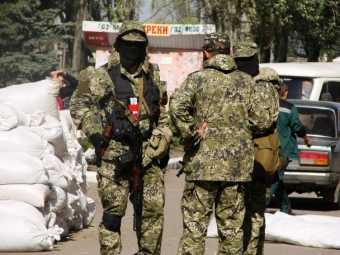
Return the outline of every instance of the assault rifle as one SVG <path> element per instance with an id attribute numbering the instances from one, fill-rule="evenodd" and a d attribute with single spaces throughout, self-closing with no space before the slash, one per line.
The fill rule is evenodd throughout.
<path id="1" fill-rule="evenodd" d="M 133 205 L 134 212 L 133 225 L 133 230 L 136 231 L 138 237 L 140 236 L 141 232 L 142 219 L 143 197 L 143 185 L 144 187 L 143 179 L 142 158 L 142 154 L 143 142 L 142 135 L 138 127 L 133 127 L 133 131 L 132 140 L 130 144 L 130 148 L 133 153 L 134 157 L 134 163 L 131 171 L 130 180 L 130 199 Z"/>
<path id="2" fill-rule="evenodd" d="M 142 222 L 143 193 L 143 178 L 142 159 L 142 155 L 143 137 L 138 127 L 133 126 L 130 122 L 129 125 L 121 125 L 116 127 L 115 124 L 117 124 L 117 120 L 116 120 L 105 126 L 102 134 L 104 138 L 108 141 L 113 139 L 129 146 L 130 151 L 118 158 L 116 163 L 119 168 L 116 174 L 120 175 L 124 175 L 129 174 L 130 194 L 130 201 L 133 203 L 134 213 L 133 230 L 136 231 L 138 236 L 140 235 Z M 108 146 L 109 142 L 102 145 L 100 152 L 101 156 L 103 156 Z"/>

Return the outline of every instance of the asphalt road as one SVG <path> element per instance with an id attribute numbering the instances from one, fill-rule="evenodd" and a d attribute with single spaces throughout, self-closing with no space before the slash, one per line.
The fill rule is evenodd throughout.
<path id="1" fill-rule="evenodd" d="M 166 175 L 166 212 L 162 251 L 162 255 L 175 255 L 182 228 L 181 223 L 180 204 L 179 204 L 184 182 L 183 178 L 177 178 L 174 171 L 168 171 Z M 100 220 L 101 208 L 98 206 L 97 214 L 91 227 L 76 233 L 75 233 L 66 240 L 57 244 L 54 251 L 40 253 L 46 255 L 99 255 L 99 248 L 97 234 L 97 227 Z M 340 217 L 340 210 L 337 210 L 324 203 L 319 199 L 307 194 L 307 195 L 297 197 L 292 200 L 295 214 L 316 214 L 337 216 Z M 271 243 L 266 242 L 265 247 L 265 255 L 340 255 L 340 250 L 332 250 L 303 247 L 285 244 Z M 135 235 L 132 229 L 132 209 L 130 204 L 127 213 L 123 220 L 122 229 L 123 250 L 122 255 L 133 255 L 137 248 Z M 213 255 L 217 254 L 217 240 L 212 238 L 207 240 L 206 245 L 206 255 Z M 95 199 L 99 203 L 95 183 L 89 183 L 89 196 Z M 17 254 L 26 255 L 38 253 L 7 253 L 8 255 Z"/>

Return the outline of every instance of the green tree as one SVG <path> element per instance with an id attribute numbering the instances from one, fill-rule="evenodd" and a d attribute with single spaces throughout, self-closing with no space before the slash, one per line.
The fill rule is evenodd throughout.
<path id="1" fill-rule="evenodd" d="M 291 7 L 293 11 L 293 28 L 296 33 L 296 37 L 302 42 L 308 61 L 318 61 L 321 51 L 330 51 L 334 49 L 335 43 L 338 39 L 340 35 L 340 26 L 339 22 L 340 8 L 340 2 L 337 0 L 307 0 L 293 1 L 291 0 Z"/>
<path id="2" fill-rule="evenodd" d="M 43 78 L 53 69 L 58 66 L 54 43 L 57 39 L 55 20 L 56 14 L 56 9 L 41 9 L 41 1 L 33 0 L 4 0 L 0 5 L 1 10 L 0 15 L 0 86 L 6 86 L 11 84 L 38 80 Z"/>
<path id="3" fill-rule="evenodd" d="M 251 17 L 252 34 L 254 34 L 255 40 L 258 43 L 260 51 L 260 58 L 262 62 L 269 62 L 273 57 L 275 62 L 284 62 L 287 60 L 288 44 L 289 34 L 292 20 L 288 0 L 254 0 L 254 10 Z"/>

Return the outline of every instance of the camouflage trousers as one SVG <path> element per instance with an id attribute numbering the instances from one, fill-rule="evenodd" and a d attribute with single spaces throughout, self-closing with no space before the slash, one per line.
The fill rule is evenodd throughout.
<path id="1" fill-rule="evenodd" d="M 246 214 L 244 226 L 244 255 L 262 255 L 264 246 L 265 236 L 265 219 L 264 215 L 266 206 L 266 185 L 260 182 L 254 181 L 246 185 Z"/>
<path id="2" fill-rule="evenodd" d="M 153 166 L 146 171 L 143 179 L 144 181 L 143 200 L 142 223 L 140 235 L 137 235 L 138 240 L 139 252 L 146 255 L 160 255 L 164 216 L 164 178 L 163 172 L 157 166 Z M 129 181 L 125 178 L 114 176 L 114 165 L 103 162 L 97 174 L 98 186 L 98 191 L 104 211 L 103 220 L 105 214 L 113 216 L 114 219 L 121 219 L 125 214 L 129 197 Z M 109 230 L 102 221 L 99 227 L 99 231 L 100 251 L 102 255 L 119 255 L 122 249 L 120 229 L 116 231 Z"/>
<path id="3" fill-rule="evenodd" d="M 245 207 L 244 203 L 245 189 L 243 183 L 232 183 L 209 181 L 187 181 L 182 198 L 183 231 L 178 250 L 178 255 L 203 255 L 205 248 L 205 240 L 207 233 L 207 228 L 211 213 L 215 204 L 215 214 L 217 223 L 219 239 L 219 254 L 237 255 L 243 253 L 243 231 L 242 227 L 245 213 Z"/>

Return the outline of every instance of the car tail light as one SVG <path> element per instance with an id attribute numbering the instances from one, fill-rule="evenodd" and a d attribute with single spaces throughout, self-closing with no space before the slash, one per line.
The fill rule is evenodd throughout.
<path id="1" fill-rule="evenodd" d="M 301 165 L 311 165 L 324 166 L 328 166 L 329 164 L 329 156 L 328 152 L 314 151 L 300 151 L 299 154 L 299 160 Z"/>

